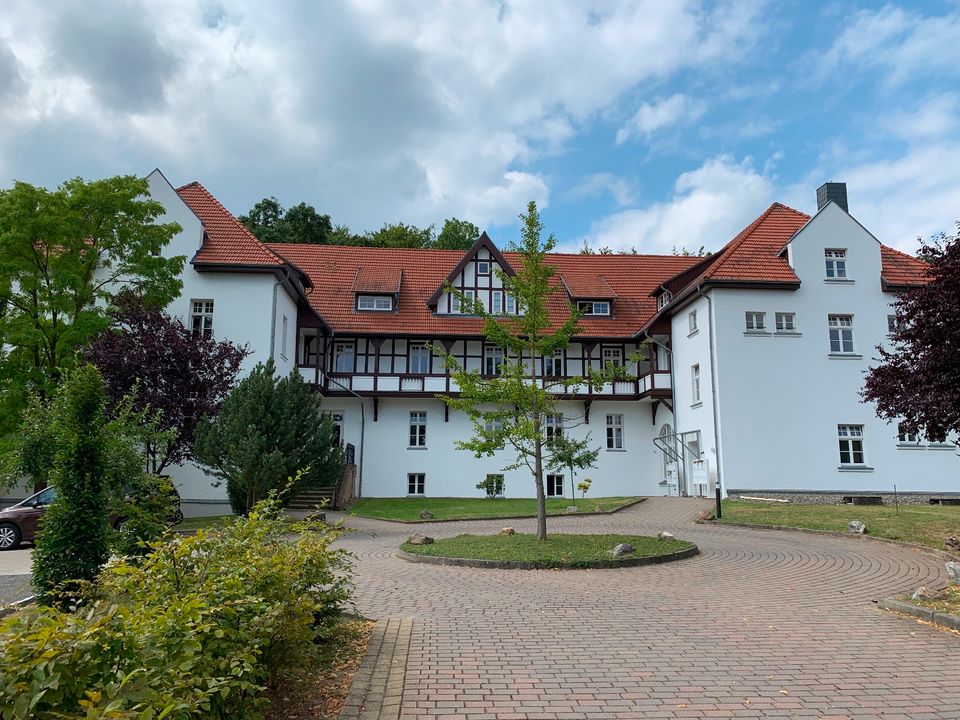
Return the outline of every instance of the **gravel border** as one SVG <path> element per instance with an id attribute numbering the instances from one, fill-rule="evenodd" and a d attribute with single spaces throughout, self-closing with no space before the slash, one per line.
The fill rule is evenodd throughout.
<path id="1" fill-rule="evenodd" d="M 886 598 L 878 601 L 878 606 L 883 609 L 896 612 L 933 623 L 960 632 L 960 616 L 939 612 L 892 598 Z"/>
<path id="2" fill-rule="evenodd" d="M 345 510 L 346 517 L 355 517 L 407 525 L 412 525 L 442 523 L 511 520 L 537 518 L 536 514 L 532 515 L 519 515 L 471 518 L 459 518 L 403 520 L 390 519 L 367 515 L 355 514 Z M 640 497 L 612 510 L 553 514 L 548 514 L 547 518 L 574 517 L 584 517 L 604 515 L 611 515 L 639 504 L 647 500 L 647 497 Z"/>
<path id="3" fill-rule="evenodd" d="M 681 560 L 695 556 L 701 551 L 693 543 L 690 548 L 662 555 L 617 559 L 601 559 L 573 564 L 547 564 L 535 561 L 504 561 L 414 554 L 398 549 L 395 555 L 407 561 L 428 564 L 477 568 L 519 570 L 571 570 L 610 569 L 658 564 Z"/>

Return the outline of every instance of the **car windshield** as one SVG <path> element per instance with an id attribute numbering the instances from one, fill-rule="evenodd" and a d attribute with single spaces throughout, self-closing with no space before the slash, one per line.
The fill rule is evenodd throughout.
<path id="1" fill-rule="evenodd" d="M 42 505 L 48 505 L 55 499 L 55 490 L 51 486 L 45 489 L 23 501 L 22 504 L 28 506 L 32 506 L 37 504 Z"/>

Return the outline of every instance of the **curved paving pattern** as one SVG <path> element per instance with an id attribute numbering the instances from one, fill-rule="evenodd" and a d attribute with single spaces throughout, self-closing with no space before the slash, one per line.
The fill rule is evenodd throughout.
<path id="1" fill-rule="evenodd" d="M 410 617 L 413 623 L 400 717 L 525 718 L 675 718 L 750 717 L 960 718 L 960 636 L 880 612 L 874 602 L 882 597 L 944 582 L 943 561 L 926 553 L 886 544 L 807 534 L 694 525 L 690 521 L 704 501 L 656 498 L 612 516 L 555 518 L 548 521 L 550 532 L 623 532 L 653 534 L 664 529 L 700 545 L 700 556 L 670 564 L 611 570 L 557 571 L 504 571 L 406 563 L 392 554 L 404 537 L 417 530 L 439 537 L 466 532 L 497 532 L 504 520 L 410 526 L 350 518 L 347 525 L 357 530 L 340 542 L 357 556 L 358 610 L 370 617 Z M 508 522 L 519 531 L 533 531 L 532 520 Z"/>

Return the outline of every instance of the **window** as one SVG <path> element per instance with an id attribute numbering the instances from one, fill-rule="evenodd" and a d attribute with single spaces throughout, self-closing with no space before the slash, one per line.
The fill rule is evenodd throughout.
<path id="1" fill-rule="evenodd" d="M 563 350 L 557 349 L 552 356 L 548 356 L 544 358 L 544 377 L 563 377 Z"/>
<path id="2" fill-rule="evenodd" d="M 697 311 L 693 309 L 688 315 L 688 334 L 693 334 L 698 332 L 698 328 Z"/>
<path id="3" fill-rule="evenodd" d="M 668 291 L 664 291 L 658 298 L 658 310 L 664 308 L 672 299 L 672 294 Z"/>
<path id="4" fill-rule="evenodd" d="M 849 315 L 829 315 L 829 324 L 830 352 L 838 354 L 852 354 L 854 351 L 853 338 L 853 318 Z"/>
<path id="5" fill-rule="evenodd" d="M 354 347 L 352 343 L 336 343 L 334 347 L 334 371 L 340 373 L 348 373 L 354 371 Z"/>
<path id="6" fill-rule="evenodd" d="M 563 431 L 563 414 L 549 414 L 545 416 L 545 438 L 548 443 L 556 438 L 561 436 Z"/>
<path id="7" fill-rule="evenodd" d="M 303 338 L 303 350 L 302 361 L 304 365 L 315 367 L 318 363 L 319 357 L 319 353 L 318 348 L 319 344 L 317 335 L 305 335 Z"/>
<path id="8" fill-rule="evenodd" d="M 427 412 L 423 411 L 411 411 L 409 414 L 409 447 L 426 447 Z"/>
<path id="9" fill-rule="evenodd" d="M 477 262 L 477 270 L 476 268 L 477 275 L 481 276 L 490 275 L 490 265 L 489 261 L 481 260 Z"/>
<path id="10" fill-rule="evenodd" d="M 506 294 L 505 297 L 506 310 L 506 314 L 511 315 L 517 314 L 516 302 L 514 297 L 510 294 Z"/>
<path id="11" fill-rule="evenodd" d="M 504 494 L 504 474 L 487 474 L 486 479 L 489 488 L 492 488 L 492 493 L 487 493 L 495 496 Z"/>
<path id="12" fill-rule="evenodd" d="M 459 296 L 451 294 L 450 297 L 450 303 L 451 313 L 460 313 L 461 309 L 461 304 Z"/>
<path id="13" fill-rule="evenodd" d="M 899 324 L 898 319 L 896 315 L 887 315 L 888 334 L 892 335 L 896 333 L 899 328 Z"/>
<path id="14" fill-rule="evenodd" d="M 789 312 L 777 312 L 775 315 L 776 331 L 781 333 L 792 332 L 796 331 L 795 313 Z"/>
<path id="15" fill-rule="evenodd" d="M 846 279 L 846 250 L 842 249 L 826 249 L 825 253 L 826 278 L 830 279 Z"/>
<path id="16" fill-rule="evenodd" d="M 212 333 L 214 302 L 213 300 L 191 300 L 191 304 L 190 325 L 193 335 L 201 335 L 204 337 L 211 337 Z"/>
<path id="17" fill-rule="evenodd" d="M 287 358 L 286 352 L 288 337 L 288 319 L 286 315 L 282 315 L 282 325 L 281 340 L 280 355 L 285 361 Z"/>
<path id="18" fill-rule="evenodd" d="M 429 374 L 431 370 L 431 349 L 424 343 L 411 343 L 409 347 L 409 359 L 408 370 L 410 374 Z"/>
<path id="19" fill-rule="evenodd" d="M 333 429 L 333 445 L 342 445 L 343 441 L 343 429 L 344 417 L 342 412 L 338 412 L 326 413 L 325 411 L 324 416 L 330 419 Z"/>
<path id="20" fill-rule="evenodd" d="M 839 448 L 840 462 L 841 465 L 864 465 L 865 463 L 863 444 L 863 425 L 838 425 Z"/>
<path id="21" fill-rule="evenodd" d="M 425 473 L 411 473 L 407 475 L 408 481 L 408 495 L 425 495 Z"/>
<path id="22" fill-rule="evenodd" d="M 691 369 L 692 389 L 692 404 L 696 404 L 701 402 L 700 381 L 700 364 L 694 364 Z"/>
<path id="23" fill-rule="evenodd" d="M 491 300 L 492 306 L 491 311 L 493 315 L 503 315 L 503 293 L 500 291 L 493 291 Z"/>
<path id="24" fill-rule="evenodd" d="M 619 348 L 602 348 L 601 352 L 603 365 L 606 366 L 608 363 L 616 367 L 621 367 L 623 364 L 623 351 Z"/>
<path id="25" fill-rule="evenodd" d="M 465 307 L 461 308 L 462 311 L 468 314 L 472 314 L 474 310 L 473 303 L 475 296 L 474 290 L 465 290 L 463 291 L 465 302 Z"/>
<path id="26" fill-rule="evenodd" d="M 393 308 L 393 298 L 389 296 L 363 295 L 357 295 L 357 309 L 367 311 L 391 311 Z"/>
<path id="27" fill-rule="evenodd" d="M 549 497 L 563 497 L 563 482 L 564 476 L 561 474 L 548 474 L 546 477 L 546 495 Z"/>
<path id="28" fill-rule="evenodd" d="M 761 332 L 766 329 L 765 320 L 765 312 L 746 311 L 745 316 L 745 328 L 747 332 Z"/>
<path id="29" fill-rule="evenodd" d="M 504 353 L 503 348 L 495 346 L 487 346 L 484 350 L 484 374 L 491 376 L 498 375 L 501 373 L 503 365 L 503 357 Z"/>
<path id="30" fill-rule="evenodd" d="M 623 443 L 623 414 L 608 414 L 606 417 L 606 446 L 608 450 L 622 450 L 624 446 Z"/>
<path id="31" fill-rule="evenodd" d="M 581 301 L 577 303 L 578 310 L 585 315 L 610 315 L 610 301 Z"/>
<path id="32" fill-rule="evenodd" d="M 920 438 L 916 431 L 906 429 L 903 423 L 898 424 L 898 442 L 901 444 L 909 444 L 916 445 L 920 443 Z"/>
<path id="33" fill-rule="evenodd" d="M 497 433 L 501 431 L 503 427 L 503 422 L 501 418 L 493 418 L 485 422 L 485 429 L 487 433 Z"/>

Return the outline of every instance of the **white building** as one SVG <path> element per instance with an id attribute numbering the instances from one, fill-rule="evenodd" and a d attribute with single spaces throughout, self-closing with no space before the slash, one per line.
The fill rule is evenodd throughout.
<path id="1" fill-rule="evenodd" d="M 895 292 L 923 282 L 924 263 L 882 245 L 847 212 L 845 186 L 831 182 L 818 191 L 819 212 L 813 217 L 775 203 L 720 251 L 706 258 L 665 256 L 552 255 L 558 289 L 553 305 L 558 318 L 565 311 L 564 296 L 588 310 L 580 336 L 558 357 L 539 360 L 543 375 L 580 375 L 607 362 L 621 363 L 639 349 L 645 359 L 626 368 L 631 376 L 596 393 L 586 389 L 560 402 L 565 417 L 582 419 L 570 432 L 590 435 L 602 452 L 592 477 L 592 496 L 712 493 L 717 482 L 724 492 L 869 493 L 905 492 L 941 494 L 960 492 L 960 462 L 954 444 L 902 436 L 858 396 L 875 346 L 886 341 Z M 272 356 L 281 374 L 296 367 L 321 393 L 355 459 L 360 493 L 365 496 L 474 496 L 486 474 L 501 474 L 510 457 L 478 459 L 452 445 L 471 434 L 471 423 L 435 396 L 457 390 L 430 347 L 443 347 L 472 369 L 496 372 L 499 349 L 484 344 L 480 319 L 461 313 L 456 301 L 443 291 L 445 281 L 474 294 L 492 313 L 513 314 L 513 300 L 501 291 L 494 267 L 510 272 L 515 256 L 500 253 L 485 234 L 469 252 L 262 244 L 197 182 L 175 190 L 158 170 L 149 176 L 151 194 L 183 229 L 165 252 L 188 257 L 181 296 L 169 309 L 194 327 L 251 347 L 245 370 Z M 226 493 L 196 468 L 174 470 L 188 512 L 220 512 Z M 533 482 L 525 472 L 504 473 L 506 496 L 533 496 Z M 548 495 L 570 494 L 570 479 L 561 475 L 548 478 Z"/>

